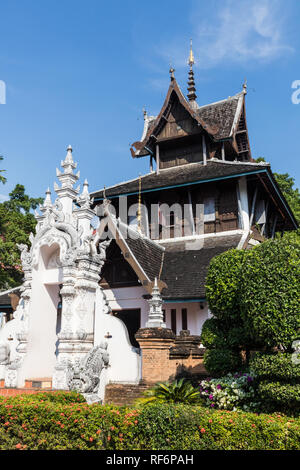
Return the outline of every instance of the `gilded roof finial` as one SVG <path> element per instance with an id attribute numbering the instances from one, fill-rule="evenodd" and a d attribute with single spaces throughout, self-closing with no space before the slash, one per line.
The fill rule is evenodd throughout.
<path id="1" fill-rule="evenodd" d="M 247 78 L 245 78 L 244 81 L 243 86 L 243 90 L 246 95 L 247 91 Z"/>
<path id="2" fill-rule="evenodd" d="M 194 76 L 193 66 L 195 62 L 192 47 L 192 40 L 191 38 L 190 45 L 190 51 L 188 63 L 190 67 L 190 69 L 188 75 L 189 75 L 188 82 L 188 92 L 187 96 L 190 103 L 193 108 L 197 108 L 196 98 L 197 98 L 195 85 Z"/>
<path id="3" fill-rule="evenodd" d="M 192 48 L 192 38 L 190 41 L 190 51 L 188 64 L 189 64 L 191 68 L 194 64 L 195 63 L 194 56 Z"/>

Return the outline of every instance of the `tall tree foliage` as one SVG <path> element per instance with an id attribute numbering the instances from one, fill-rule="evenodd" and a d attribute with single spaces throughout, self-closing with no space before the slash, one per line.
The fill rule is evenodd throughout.
<path id="1" fill-rule="evenodd" d="M 20 259 L 20 253 L 16 245 L 18 243 L 29 244 L 29 234 L 34 231 L 36 223 L 34 216 L 30 211 L 36 208 L 39 203 L 42 203 L 43 198 L 31 198 L 25 193 L 25 189 L 23 185 L 17 184 L 13 191 L 9 194 L 10 199 L 0 204 L 0 290 L 4 290 L 21 284 L 23 275 Z"/>
<path id="2" fill-rule="evenodd" d="M 0 171 L 0 182 L 4 184 L 6 182 L 6 178 L 1 173 L 2 173 L 6 170 L 1 169 Z M 3 159 L 2 155 L 1 157 L 0 155 L 0 161 L 4 160 Z"/>
<path id="3" fill-rule="evenodd" d="M 205 322 L 202 331 L 202 342 L 208 349 L 204 358 L 205 364 L 210 373 L 221 374 L 236 369 L 241 351 L 248 351 L 259 347 L 271 352 L 275 347 L 291 353 L 292 342 L 300 335 L 299 290 L 300 264 L 300 233 L 292 232 L 273 240 L 269 240 L 248 251 L 231 250 L 213 258 L 210 265 L 206 283 L 207 298 L 213 317 Z"/>

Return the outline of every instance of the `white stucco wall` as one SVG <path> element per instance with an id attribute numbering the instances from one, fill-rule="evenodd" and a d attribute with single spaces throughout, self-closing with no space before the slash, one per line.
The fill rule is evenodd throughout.
<path id="1" fill-rule="evenodd" d="M 106 297 L 112 310 L 133 309 L 140 309 L 141 313 L 141 328 L 145 327 L 145 325 L 148 319 L 149 305 L 147 301 L 142 296 L 148 293 L 142 286 L 138 287 L 131 287 L 105 290 Z M 167 328 L 171 328 L 171 310 L 176 308 L 176 317 L 177 335 L 182 329 L 182 317 L 181 312 L 183 308 L 187 309 L 188 323 L 188 328 L 193 335 L 199 335 L 201 332 L 203 323 L 209 318 L 208 306 L 206 302 L 201 303 L 202 309 L 200 306 L 200 302 L 167 303 L 163 303 L 163 308 L 166 312 L 166 324 Z"/>
<path id="2" fill-rule="evenodd" d="M 107 342 L 107 350 L 109 354 L 109 368 L 106 370 L 105 377 L 101 378 L 107 383 L 112 382 L 137 383 L 141 378 L 141 357 L 139 351 L 130 344 L 127 329 L 122 321 L 115 317 L 107 313 L 103 313 L 103 307 L 104 303 L 100 287 L 96 294 L 95 324 L 94 335 L 94 344 L 97 345 L 104 341 Z M 129 300 L 124 299 L 124 303 L 119 299 L 124 308 L 130 308 Z M 111 299 L 111 309 L 116 307 L 113 305 L 120 305 L 115 300 Z M 131 308 L 140 308 L 131 305 Z M 102 383 L 102 389 L 104 389 L 104 383 Z"/>
<path id="3" fill-rule="evenodd" d="M 53 247 L 43 246 L 41 250 L 38 266 L 32 269 L 32 291 L 30 303 L 29 329 L 28 338 L 28 349 L 18 377 L 18 386 L 23 386 L 24 380 L 30 378 L 41 378 L 52 377 L 56 361 L 55 350 L 56 352 L 56 339 L 57 307 L 59 299 L 59 282 L 61 282 L 62 276 L 61 268 L 57 268 L 47 269 L 47 264 L 49 259 L 58 246 L 52 245 Z"/>
<path id="4" fill-rule="evenodd" d="M 202 326 L 205 320 L 209 318 L 208 313 L 208 308 L 206 302 L 202 303 L 203 309 L 200 308 L 200 302 L 184 302 L 182 303 L 167 303 L 163 304 L 163 308 L 166 312 L 166 324 L 167 328 L 171 328 L 171 310 L 176 308 L 176 323 L 177 335 L 182 329 L 182 309 L 187 309 L 187 315 L 188 329 L 192 335 L 201 335 Z"/>
<path id="5" fill-rule="evenodd" d="M 148 318 L 149 304 L 142 296 L 147 294 L 147 291 L 141 286 L 134 287 L 128 287 L 113 289 L 106 289 L 105 292 L 106 297 L 112 310 L 133 309 L 140 309 L 141 313 L 141 327 L 145 327 Z"/>

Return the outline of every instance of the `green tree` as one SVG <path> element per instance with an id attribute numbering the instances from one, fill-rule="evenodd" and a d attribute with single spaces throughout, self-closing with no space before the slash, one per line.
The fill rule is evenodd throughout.
<path id="1" fill-rule="evenodd" d="M 25 192 L 25 188 L 23 185 L 17 184 L 13 191 L 9 194 L 10 198 L 9 200 L 3 203 L 5 208 L 10 211 L 15 212 L 29 214 L 32 209 L 36 209 L 44 200 L 41 198 L 30 198 Z"/>
<path id="2" fill-rule="evenodd" d="M 4 184 L 6 182 L 6 178 L 1 174 L 2 173 L 6 170 L 0 170 L 0 178 L 0 182 Z M 2 155 L 1 157 L 0 155 L 0 161 L 4 160 L 3 159 Z"/>
<path id="3" fill-rule="evenodd" d="M 29 239 L 29 234 L 34 231 L 36 222 L 34 217 L 30 210 L 36 208 L 39 203 L 42 203 L 43 199 L 39 198 L 34 199 L 25 194 L 25 190 L 24 186 L 18 184 L 13 191 L 9 194 L 10 199 L 0 204 L 0 290 L 4 290 L 21 284 L 23 275 L 20 259 L 20 253 L 16 245 L 17 243 L 30 244 Z"/>
<path id="4" fill-rule="evenodd" d="M 251 336 L 250 332 L 246 327 L 243 319 L 241 315 L 239 302 L 244 263 L 247 256 L 247 251 L 232 249 L 212 259 L 206 280 L 206 295 L 210 309 L 213 314 L 213 318 L 206 320 L 203 326 L 201 338 L 203 344 L 207 349 L 204 358 L 204 363 L 208 371 L 212 374 L 219 375 L 224 374 L 237 369 L 242 365 L 242 351 L 246 351 L 246 357 L 248 360 L 250 349 L 257 347 L 257 340 Z"/>
<path id="5" fill-rule="evenodd" d="M 213 317 L 204 323 L 201 337 L 203 345 L 207 348 L 204 359 L 204 363 L 208 371 L 213 374 L 224 374 L 238 368 L 242 350 L 246 352 L 246 362 L 248 363 L 250 350 L 261 348 L 268 352 L 276 348 L 291 352 L 292 341 L 298 337 L 300 331 L 299 294 L 300 260 L 300 232 L 288 232 L 282 237 L 278 235 L 274 240 L 269 240 L 249 251 L 231 250 L 213 258 L 210 264 L 206 284 L 206 290 L 208 302 Z"/>
<path id="6" fill-rule="evenodd" d="M 256 247 L 248 252 L 243 267 L 243 274 L 241 281 L 239 302 L 241 314 L 247 329 L 264 344 L 267 349 L 278 347 L 288 352 L 292 352 L 292 343 L 297 337 L 300 331 L 300 314 L 299 310 L 300 298 L 299 284 L 300 274 L 300 231 L 287 233 L 274 240 L 269 240 Z"/>

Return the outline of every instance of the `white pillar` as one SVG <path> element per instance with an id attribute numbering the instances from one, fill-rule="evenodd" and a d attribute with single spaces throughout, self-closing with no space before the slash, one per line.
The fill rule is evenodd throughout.
<path id="1" fill-rule="evenodd" d="M 203 159 L 203 164 L 206 165 L 207 163 L 207 151 L 205 137 L 203 133 L 202 138 L 202 143 Z"/>
<path id="2" fill-rule="evenodd" d="M 249 232 L 250 228 L 249 217 L 248 194 L 247 189 L 247 180 L 245 176 L 239 178 L 238 183 L 238 201 L 240 216 L 241 223 L 242 225 L 242 229 L 247 232 Z"/>

